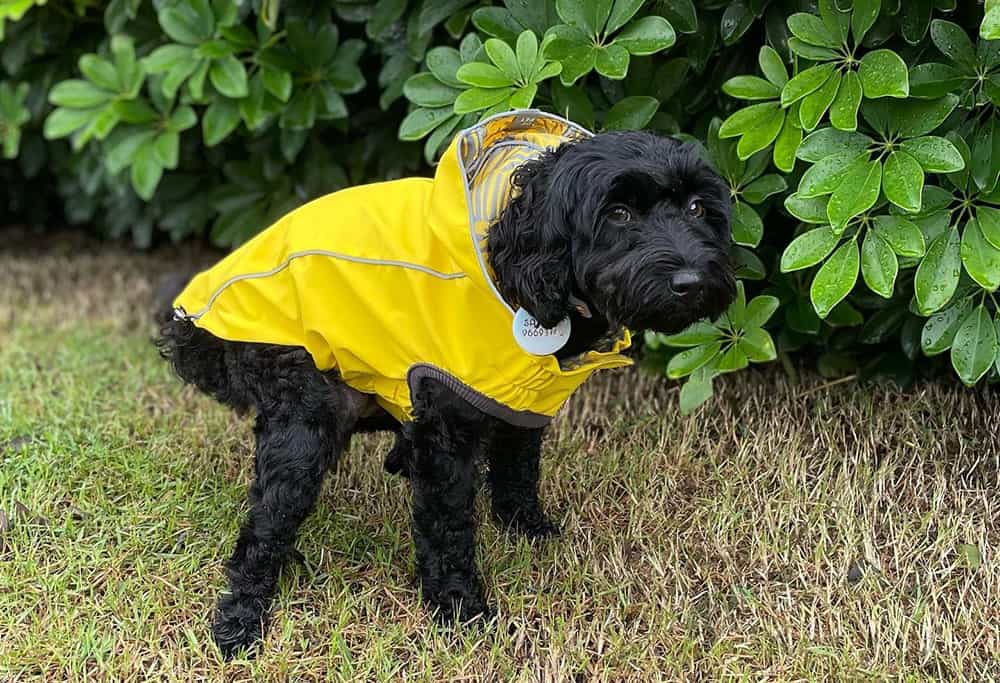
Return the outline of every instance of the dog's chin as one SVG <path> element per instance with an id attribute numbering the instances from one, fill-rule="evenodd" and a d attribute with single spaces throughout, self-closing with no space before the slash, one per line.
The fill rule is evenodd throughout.
<path id="1" fill-rule="evenodd" d="M 729 297 L 720 297 L 711 301 L 687 302 L 670 298 L 658 305 L 641 308 L 634 314 L 626 317 L 622 323 L 631 330 L 650 330 L 666 334 L 674 334 L 701 320 L 715 320 L 726 310 L 730 301 Z"/>

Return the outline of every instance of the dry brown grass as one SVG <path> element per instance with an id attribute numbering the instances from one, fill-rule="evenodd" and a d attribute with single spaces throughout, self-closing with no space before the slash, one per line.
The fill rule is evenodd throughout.
<path id="1" fill-rule="evenodd" d="M 264 653 L 256 661 L 222 664 L 208 641 L 208 614 L 222 582 L 221 563 L 235 533 L 251 468 L 248 424 L 172 381 L 147 342 L 146 314 L 153 277 L 168 269 L 174 257 L 72 248 L 61 254 L 18 252 L 0 257 L 0 507 L 11 520 L 0 534 L 0 680 L 323 680 L 641 681 L 740 678 L 755 680 L 903 679 L 988 680 L 1000 679 L 1000 522 L 998 409 L 994 398 L 932 385 L 910 391 L 788 382 L 776 371 L 743 374 L 722 383 L 717 397 L 694 418 L 677 414 L 675 389 L 661 380 L 626 371 L 588 384 L 559 419 L 545 451 L 543 497 L 565 530 L 562 538 L 536 549 L 485 524 L 481 530 L 481 560 L 499 618 L 485 629 L 449 632 L 434 627 L 420 607 L 411 577 L 406 483 L 381 473 L 384 439 L 358 440 L 330 482 L 319 512 L 306 525 L 299 545 L 308 562 L 287 572 Z"/>

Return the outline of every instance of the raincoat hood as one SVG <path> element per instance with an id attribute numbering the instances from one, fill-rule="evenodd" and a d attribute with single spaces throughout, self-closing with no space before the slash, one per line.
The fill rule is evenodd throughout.
<path id="1" fill-rule="evenodd" d="M 208 270 L 197 275 L 174 301 L 175 315 L 223 339 L 304 347 L 321 371 L 337 371 L 344 382 L 363 393 L 373 394 L 380 405 L 402 422 L 413 419 L 412 391 L 422 377 L 440 380 L 482 411 L 518 426 L 537 427 L 549 421 L 576 388 L 596 370 L 631 364 L 620 352 L 631 343 L 626 329 L 608 350 L 586 352 L 565 369 L 553 355 L 531 355 L 517 344 L 511 329 L 515 313 L 501 295 L 493 279 L 484 251 L 486 232 L 511 198 L 510 176 L 518 166 L 546 150 L 591 135 L 586 130 L 559 117 L 530 109 L 495 116 L 457 134 L 440 161 L 433 179 L 413 178 L 353 187 L 316 199 L 288 214 Z"/>

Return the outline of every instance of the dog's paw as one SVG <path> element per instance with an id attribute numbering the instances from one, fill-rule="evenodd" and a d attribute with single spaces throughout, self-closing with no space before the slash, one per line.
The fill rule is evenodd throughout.
<path id="1" fill-rule="evenodd" d="M 457 624 L 463 624 L 476 620 L 478 624 L 487 621 L 492 617 L 493 612 L 485 600 L 484 592 L 478 578 L 459 581 L 453 580 L 448 582 L 448 587 L 424 593 L 428 608 L 432 610 L 435 619 L 439 624 L 449 626 Z"/>
<path id="2" fill-rule="evenodd" d="M 241 654 L 253 656 L 267 629 L 268 619 L 266 608 L 262 601 L 256 598 L 248 598 L 238 599 L 231 595 L 225 595 L 220 599 L 212 629 L 213 638 L 225 660 L 229 661 Z"/>
<path id="3" fill-rule="evenodd" d="M 560 535 L 561 531 L 560 527 L 549 519 L 538 507 L 533 509 L 522 509 L 512 513 L 503 514 L 495 510 L 494 519 L 498 525 L 515 534 L 523 536 L 531 540 L 542 540 Z"/>

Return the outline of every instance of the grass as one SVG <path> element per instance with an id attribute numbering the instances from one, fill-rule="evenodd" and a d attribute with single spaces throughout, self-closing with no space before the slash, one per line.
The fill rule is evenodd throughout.
<path id="1" fill-rule="evenodd" d="M 209 641 L 209 616 L 223 581 L 222 567 L 242 516 L 252 464 L 250 425 L 176 382 L 156 357 L 145 322 L 151 284 L 178 254 L 136 255 L 71 246 L 51 253 L 17 249 L 0 260 L 0 681 L 248 680 L 630 681 L 716 679 L 825 680 L 829 679 L 988 680 L 1000 678 L 1000 507 L 996 400 L 949 387 L 927 386 L 906 394 L 889 389 L 790 383 L 775 371 L 729 378 L 709 406 L 692 418 L 678 416 L 674 387 L 634 372 L 612 374 L 587 385 L 557 422 L 545 451 L 543 498 L 565 531 L 556 541 L 535 548 L 484 523 L 480 532 L 481 566 L 499 617 L 485 628 L 451 631 L 435 628 L 421 608 L 412 578 L 407 484 L 380 471 L 386 439 L 356 439 L 299 538 L 306 562 L 286 572 L 265 647 L 259 659 L 222 664 Z"/>

